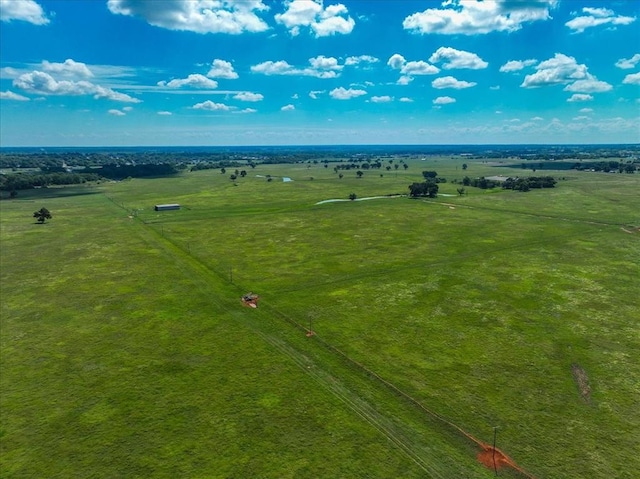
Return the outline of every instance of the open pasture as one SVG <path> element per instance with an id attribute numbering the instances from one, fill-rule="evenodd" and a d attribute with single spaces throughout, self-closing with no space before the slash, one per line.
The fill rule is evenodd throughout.
<path id="1" fill-rule="evenodd" d="M 134 180 L 89 187 L 35 191 L 1 203 L 2 315 L 1 473 L 3 477 L 41 476 L 51 470 L 60 477 L 435 477 L 493 477 L 493 471 L 477 463 L 477 446 L 439 416 L 488 444 L 498 426 L 498 446 L 532 477 L 633 477 L 640 465 L 635 449 L 640 442 L 638 294 L 640 290 L 640 178 L 636 175 L 516 170 L 478 161 L 445 158 L 407 159 L 408 170 L 343 171 L 340 180 L 330 164 L 259 165 L 234 183 L 217 169 L 188 172 L 174 178 Z M 466 188 L 468 195 L 458 197 L 453 179 L 502 174 L 564 176 L 555 189 L 520 192 Z M 322 200 L 404 194 L 426 169 L 448 178 L 436 200 L 392 198 L 318 204 Z M 257 311 L 240 306 L 239 296 L 250 290 L 262 296 Z M 44 225 L 34 225 L 30 213 L 45 205 L 55 217 Z M 154 203 L 181 203 L 181 211 L 154 212 Z M 501 477 L 527 477 L 511 469 L 502 468 Z M 388 387 L 384 379 L 438 417 Z M 310 339 L 296 324 L 316 331 Z M 354 362 L 361 364 L 378 378 L 365 374 Z"/>

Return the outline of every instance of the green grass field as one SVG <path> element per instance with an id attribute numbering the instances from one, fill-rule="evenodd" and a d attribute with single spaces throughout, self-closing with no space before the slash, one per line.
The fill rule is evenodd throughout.
<path id="1" fill-rule="evenodd" d="M 14 200 L 1 200 L 0 477 L 385 478 L 490 478 L 495 473 L 477 461 L 478 446 L 452 425 L 489 444 L 497 427 L 497 446 L 533 478 L 633 478 L 640 468 L 640 363 L 636 360 L 640 345 L 640 209 L 640 176 L 569 171 L 536 173 L 502 168 L 498 164 L 443 157 L 411 160 L 407 171 L 343 171 L 343 180 L 323 165 L 260 165 L 234 184 L 217 170 L 191 172 L 175 177 L 23 192 Z M 324 200 L 408 193 L 408 184 L 421 180 L 421 170 L 433 170 L 450 180 L 483 175 L 550 174 L 562 178 L 555 189 L 521 192 L 467 188 L 468 195 L 457 197 L 455 183 L 443 183 L 437 200 L 414 200 L 404 197 L 316 204 Z M 257 311 L 240 305 L 240 296 L 250 290 L 262 296 Z M 35 224 L 31 213 L 44 205 L 54 218 L 43 225 Z M 181 203 L 181 211 L 154 212 L 154 203 Z M 500 477 L 527 477 L 503 467 Z M 317 336 L 304 335 L 310 324 Z"/>

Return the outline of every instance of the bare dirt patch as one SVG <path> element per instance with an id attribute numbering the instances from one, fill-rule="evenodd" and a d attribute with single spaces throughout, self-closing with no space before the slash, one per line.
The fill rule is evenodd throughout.
<path id="1" fill-rule="evenodd" d="M 515 461 L 500 450 L 469 435 L 466 435 L 473 440 L 481 447 L 481 451 L 477 455 L 478 461 L 486 467 L 496 471 L 504 467 L 508 467 L 519 472 L 524 476 L 530 479 L 535 479 L 535 478 L 516 464 Z"/>
<path id="2" fill-rule="evenodd" d="M 574 363 L 571 367 L 572 372 L 574 379 L 577 383 L 580 394 L 583 400 L 588 403 L 590 402 L 590 395 L 591 391 L 589 383 L 588 377 L 584 369 L 578 364 Z"/>
<path id="3" fill-rule="evenodd" d="M 495 449 L 491 446 L 486 446 L 482 451 L 478 453 L 477 457 L 478 461 L 486 467 L 490 469 L 500 470 L 503 467 L 513 467 L 513 462 L 503 453 L 499 449 Z"/>

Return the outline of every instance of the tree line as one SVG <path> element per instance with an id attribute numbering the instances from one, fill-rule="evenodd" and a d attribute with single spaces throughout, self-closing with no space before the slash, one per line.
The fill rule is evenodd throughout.
<path id="1" fill-rule="evenodd" d="M 38 187 L 45 187 L 51 185 L 69 185 L 80 184 L 88 182 L 97 181 L 101 179 L 100 175 L 93 173 L 54 173 L 36 174 L 19 173 L 15 174 L 0 175 L 0 190 L 5 191 L 14 191 L 30 189 Z"/>
<path id="2" fill-rule="evenodd" d="M 47 167 L 43 169 L 51 172 L 35 173 L 13 173 L 0 175 L 0 191 L 15 191 L 55 185 L 71 185 L 104 180 L 121 180 L 126 178 L 167 176 L 176 174 L 179 170 L 178 165 L 166 164 L 142 164 L 140 165 L 105 165 L 100 168 L 86 168 L 77 172 L 55 171 L 58 167 Z"/>

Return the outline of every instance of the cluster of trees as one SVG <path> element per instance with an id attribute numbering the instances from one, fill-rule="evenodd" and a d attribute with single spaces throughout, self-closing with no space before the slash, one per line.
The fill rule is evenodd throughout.
<path id="1" fill-rule="evenodd" d="M 462 181 L 463 186 L 470 186 L 482 189 L 491 189 L 496 187 L 502 183 L 500 181 L 488 179 L 484 177 L 470 179 L 468 176 L 465 176 Z"/>
<path id="2" fill-rule="evenodd" d="M 509 189 L 521 191 L 529 191 L 530 189 L 545 188 L 554 188 L 557 182 L 552 176 L 535 176 L 521 178 L 517 177 L 509 177 L 502 181 L 482 177 L 472 179 L 467 176 L 465 176 L 462 181 L 462 185 L 485 189 L 491 189 L 496 187 L 500 187 L 504 189 Z"/>
<path id="3" fill-rule="evenodd" d="M 422 174 L 425 180 L 424 182 L 415 182 L 409 185 L 409 196 L 413 198 L 420 197 L 426 197 L 433 198 L 437 197 L 438 189 L 439 191 L 438 183 L 443 183 L 447 180 L 438 176 L 436 171 L 423 171 Z"/>
<path id="4" fill-rule="evenodd" d="M 136 177 L 149 177 L 173 175 L 179 171 L 178 165 L 166 164 L 114 165 L 105 165 L 100 168 L 86 168 L 77 172 L 68 172 L 64 169 L 56 166 L 43 167 L 44 173 L 29 172 L 4 174 L 0 176 L 0 191 L 15 191 L 57 185 L 67 185 L 82 184 L 88 182 L 94 182 L 106 179 L 117 180 Z"/>
<path id="5" fill-rule="evenodd" d="M 235 168 L 247 166 L 247 165 L 254 169 L 258 164 L 251 160 L 247 162 L 233 161 L 200 161 L 190 167 L 190 171 L 195 171 L 213 169 L 218 169 Z"/>
<path id="6" fill-rule="evenodd" d="M 168 176 L 179 173 L 179 165 L 164 163 L 146 163 L 142 164 L 136 164 L 122 165 L 114 164 L 104 165 L 98 169 L 86 169 L 81 171 L 98 173 L 103 177 L 110 179 L 117 180 L 128 178 L 145 177 Z"/>
<path id="7" fill-rule="evenodd" d="M 637 166 L 631 162 L 625 164 L 618 161 L 612 161 L 584 162 L 579 162 L 574 164 L 573 168 L 577 170 L 589 170 L 606 172 L 610 172 L 631 173 L 629 174 L 635 173 Z"/>
<path id="8" fill-rule="evenodd" d="M 423 171 L 422 174 L 426 181 L 427 180 L 432 179 L 437 183 L 445 183 L 447 182 L 446 178 L 438 176 L 436 171 Z"/>
<path id="9" fill-rule="evenodd" d="M 508 178 L 502 183 L 502 189 L 509 189 L 528 192 L 530 189 L 545 188 L 554 188 L 557 182 L 553 177 L 549 176 L 540 176 L 542 177 Z"/>
<path id="10" fill-rule="evenodd" d="M 337 165 L 333 168 L 336 173 L 340 170 L 348 170 L 355 169 L 360 170 L 377 169 L 381 169 L 384 167 L 388 172 L 392 169 L 398 170 L 402 166 L 405 170 L 408 169 L 408 165 L 402 160 L 398 163 L 394 163 L 394 160 L 388 160 L 388 164 L 386 165 L 379 159 L 374 160 L 368 159 L 360 163 L 351 162 L 349 163 L 342 163 Z"/>
<path id="11" fill-rule="evenodd" d="M 67 185 L 80 184 L 93 181 L 98 181 L 102 178 L 97 173 L 68 173 L 63 173 L 32 174 L 24 173 L 16 173 L 0 175 L 0 190 L 5 191 L 14 191 L 30 189 L 37 187 L 46 187 L 52 185 Z"/>

